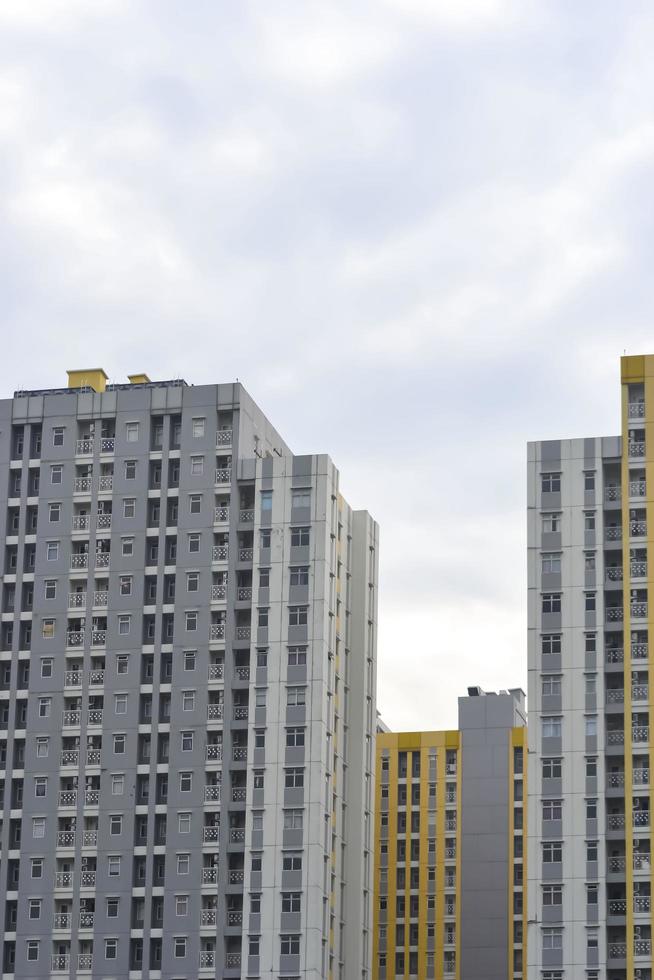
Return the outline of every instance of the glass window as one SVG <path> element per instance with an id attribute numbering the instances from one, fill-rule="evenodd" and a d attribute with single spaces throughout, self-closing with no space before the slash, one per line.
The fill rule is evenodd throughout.
<path id="1" fill-rule="evenodd" d="M 125 426 L 126 432 L 126 442 L 134 442 L 138 441 L 139 435 L 139 423 L 133 421 L 131 422 L 127 422 Z"/>
<path id="2" fill-rule="evenodd" d="M 136 468 L 137 464 L 136 460 L 126 460 L 124 466 L 125 480 L 132 480 L 136 479 Z"/>
<path id="3" fill-rule="evenodd" d="M 190 457 L 190 471 L 192 475 L 202 475 L 204 468 L 204 456 L 199 455 L 195 455 Z"/>
<path id="4" fill-rule="evenodd" d="M 64 427 L 53 427 L 52 432 L 52 438 L 53 446 L 60 447 L 64 445 Z"/>
<path id="5" fill-rule="evenodd" d="M 61 516 L 61 503 L 57 502 L 51 502 L 49 505 L 49 523 L 59 523 Z"/>
<path id="6" fill-rule="evenodd" d="M 56 580 L 46 580 L 44 583 L 44 597 L 48 600 L 52 600 L 56 598 L 57 586 Z"/>
<path id="7" fill-rule="evenodd" d="M 136 511 L 136 498 L 123 498 L 123 518 L 134 518 Z"/>
<path id="8" fill-rule="evenodd" d="M 205 433 L 205 418 L 201 417 L 196 417 L 192 419 L 192 434 L 193 438 L 200 438 L 204 437 Z"/>

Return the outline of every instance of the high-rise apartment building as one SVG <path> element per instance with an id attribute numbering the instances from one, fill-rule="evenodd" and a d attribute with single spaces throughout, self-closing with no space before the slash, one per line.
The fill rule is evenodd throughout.
<path id="1" fill-rule="evenodd" d="M 523 901 L 523 840 L 524 758 L 526 713 L 524 693 L 517 689 L 493 695 L 471 687 L 468 697 L 459 698 L 459 729 L 453 731 L 393 733 L 377 731 L 377 764 L 373 980 L 431 980 L 502 980 L 523 974 L 525 907 Z"/>
<path id="2" fill-rule="evenodd" d="M 648 601 L 652 567 L 648 552 L 654 520 L 654 356 L 622 357 L 622 435 L 530 443 L 528 465 L 529 543 L 529 980 L 652 980 L 651 832 L 652 790 L 651 690 L 649 685 L 651 612 Z"/>
<path id="3" fill-rule="evenodd" d="M 19 392 L 0 403 L 0 533 L 3 557 L 0 637 L 0 895 L 2 899 L 2 976 L 22 980 L 55 976 L 182 979 L 259 977 L 273 980 L 365 980 L 369 978 L 376 665 L 377 527 L 366 512 L 353 512 L 339 493 L 339 473 L 326 455 L 294 456 L 240 384 L 190 386 L 132 375 L 129 384 L 108 385 L 103 371 L 70 373 L 70 388 Z"/>

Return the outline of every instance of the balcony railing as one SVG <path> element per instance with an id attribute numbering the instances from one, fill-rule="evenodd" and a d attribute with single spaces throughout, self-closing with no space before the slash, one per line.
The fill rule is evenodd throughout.
<path id="1" fill-rule="evenodd" d="M 101 725 L 103 718 L 103 709 L 99 708 L 93 708 L 88 710 L 88 718 L 87 720 L 89 725 Z"/>
<path id="2" fill-rule="evenodd" d="M 210 640 L 224 640 L 225 636 L 225 623 L 211 623 L 210 626 Z"/>
<path id="3" fill-rule="evenodd" d="M 649 778 L 650 772 L 648 767 L 644 767 L 633 768 L 632 777 L 632 782 L 634 786 L 647 786 L 649 783 Z"/>
<path id="4" fill-rule="evenodd" d="M 94 442 L 92 438 L 83 438 L 76 441 L 76 455 L 92 455 L 94 447 Z"/>
<path id="5" fill-rule="evenodd" d="M 81 872 L 81 887 L 88 888 L 94 888 L 96 883 L 96 870 L 87 870 Z"/>
<path id="6" fill-rule="evenodd" d="M 79 918 L 79 928 L 84 929 L 89 929 L 93 928 L 94 924 L 94 912 L 88 911 L 81 911 Z"/>
<path id="7" fill-rule="evenodd" d="M 627 911 L 627 903 L 626 899 L 610 899 L 608 903 L 609 915 L 625 916 Z"/>
<path id="8" fill-rule="evenodd" d="M 632 686 L 631 695 L 632 693 L 632 700 L 637 701 L 648 701 L 648 684 L 636 684 Z"/>
<path id="9" fill-rule="evenodd" d="M 236 626 L 236 640 L 251 640 L 251 626 Z"/>
<path id="10" fill-rule="evenodd" d="M 607 742 L 608 746 L 618 746 L 624 744 L 624 730 L 608 730 L 606 734 Z"/>
<path id="11" fill-rule="evenodd" d="M 99 492 L 111 492 L 113 489 L 113 475 L 103 475 L 99 477 L 99 481 L 98 486 Z"/>
<path id="12" fill-rule="evenodd" d="M 220 446 L 231 445 L 232 441 L 232 429 L 219 429 L 216 434 L 216 446 Z"/>
<path id="13" fill-rule="evenodd" d="M 644 871 L 649 872 L 651 869 L 651 855 L 648 853 L 633 852 L 633 869 L 637 871 Z"/>
<path id="14" fill-rule="evenodd" d="M 239 523 L 254 523 L 254 510 L 250 509 L 244 509 L 239 511 Z"/>
<path id="15" fill-rule="evenodd" d="M 632 742 L 639 743 L 644 743 L 648 742 L 649 738 L 649 730 L 648 726 L 634 726 L 632 729 Z"/>
<path id="16" fill-rule="evenodd" d="M 72 517 L 72 531 L 88 531 L 90 524 L 90 519 L 89 515 L 77 515 Z"/>
<path id="17" fill-rule="evenodd" d="M 226 598 L 226 585 L 212 585 L 211 593 L 211 597 L 212 601 L 224 601 Z"/>
<path id="18" fill-rule="evenodd" d="M 55 913 L 53 917 L 53 929 L 70 929 L 72 924 L 72 917 L 71 913 Z"/>
<path id="19" fill-rule="evenodd" d="M 204 797 L 205 801 L 212 802 L 220 802 L 221 798 L 221 785 L 206 785 L 204 789 Z"/>
<path id="20" fill-rule="evenodd" d="M 619 622 L 623 622 L 623 610 L 621 606 L 608 606 L 605 610 L 606 623 Z"/>
<path id="21" fill-rule="evenodd" d="M 96 607 L 106 607 L 108 604 L 108 590 L 96 590 L 93 594 L 93 605 Z"/>
<path id="22" fill-rule="evenodd" d="M 637 957 L 647 957 L 651 956 L 652 946 L 651 940 L 639 939 L 634 939 L 634 955 Z"/>
<path id="23" fill-rule="evenodd" d="M 646 560 L 632 560 L 630 564 L 630 573 L 632 578 L 647 578 L 648 570 L 648 564 Z"/>
<path id="24" fill-rule="evenodd" d="M 645 896 L 635 895 L 633 899 L 633 911 L 637 914 L 649 914 L 651 909 L 651 901 L 650 896 Z"/>
<path id="25" fill-rule="evenodd" d="M 201 926 L 215 926 L 217 913 L 216 909 L 201 909 L 201 918 L 200 922 Z"/>
<path id="26" fill-rule="evenodd" d="M 71 569 L 86 569 L 88 566 L 88 554 L 84 553 L 73 553 L 70 557 L 70 565 Z"/>
<path id="27" fill-rule="evenodd" d="M 222 680 L 224 677 L 224 663 L 214 663 L 208 665 L 208 680 Z"/>
<path id="28" fill-rule="evenodd" d="M 232 969 L 241 969 L 241 953 L 239 952 L 237 953 L 227 953 L 226 960 L 226 964 L 227 968 Z"/>
<path id="29" fill-rule="evenodd" d="M 628 404 L 628 416 L 630 419 L 643 418 L 645 417 L 645 405 L 644 401 L 635 401 Z"/>
<path id="30" fill-rule="evenodd" d="M 105 671 L 101 668 L 97 668 L 89 670 L 89 682 L 91 686 L 102 686 L 104 682 Z"/>
<path id="31" fill-rule="evenodd" d="M 629 496 L 632 498 L 641 498 L 646 496 L 646 481 L 629 481 Z"/>
<path id="32" fill-rule="evenodd" d="M 621 664 L 624 660 L 624 652 L 622 648 L 607 648 L 605 652 L 606 656 L 606 662 L 609 664 Z"/>
<path id="33" fill-rule="evenodd" d="M 232 788 L 231 797 L 233 802 L 245 802 L 247 797 L 247 788 L 244 786 L 237 786 Z"/>
<path id="34" fill-rule="evenodd" d="M 233 746 L 232 751 L 232 760 L 238 762 L 247 762 L 247 755 L 248 751 L 247 746 Z"/>
<path id="35" fill-rule="evenodd" d="M 95 568 L 108 568 L 110 563 L 110 552 L 97 552 L 95 556 Z"/>
<path id="36" fill-rule="evenodd" d="M 101 453 L 113 453 L 115 449 L 115 437 L 101 437 L 100 449 Z"/>
<path id="37" fill-rule="evenodd" d="M 91 493 L 92 483 L 92 477 L 75 477 L 73 485 L 73 491 L 77 493 Z"/>
<path id="38" fill-rule="evenodd" d="M 234 705 L 233 716 L 234 720 L 239 721 L 247 721 L 249 713 L 247 705 Z"/>
<path id="39" fill-rule="evenodd" d="M 215 950 L 203 950 L 199 952 L 199 969 L 213 969 L 215 965 Z"/>
<path id="40" fill-rule="evenodd" d="M 101 759 L 101 748 L 88 748 L 86 755 L 86 764 L 90 766 L 96 765 L 100 765 Z"/>
<path id="41" fill-rule="evenodd" d="M 229 507 L 214 507 L 214 523 L 225 523 L 229 522 L 230 511 Z"/>
<path id="42" fill-rule="evenodd" d="M 89 953 L 78 953 L 78 970 L 83 971 L 91 971 L 93 963 L 93 954 Z"/>
<path id="43" fill-rule="evenodd" d="M 606 566 L 606 577 L 607 581 L 614 582 L 621 582 L 623 579 L 623 570 L 621 566 Z"/>
<path id="44" fill-rule="evenodd" d="M 223 485 L 231 482 L 231 467 L 225 467 L 216 469 L 215 474 L 215 483 Z"/>
<path id="45" fill-rule="evenodd" d="M 61 751 L 60 762 L 61 766 L 75 766 L 79 765 L 79 760 L 80 754 L 79 749 L 65 749 Z"/>
<path id="46" fill-rule="evenodd" d="M 68 972 L 70 968 L 70 954 L 52 954 L 51 959 L 51 970 L 54 972 Z"/>
<path id="47" fill-rule="evenodd" d="M 70 790 L 63 790 L 59 792 L 59 806 L 65 807 L 72 806 L 76 806 L 77 802 L 77 789 L 72 789 Z"/>
<path id="48" fill-rule="evenodd" d="M 227 910 L 226 923 L 228 927 L 241 926 L 243 921 L 243 914 L 241 910 Z"/>
<path id="49" fill-rule="evenodd" d="M 632 817 L 633 827 L 642 829 L 650 827 L 650 815 L 648 810 L 637 810 L 633 812 Z"/>
<path id="50" fill-rule="evenodd" d="M 219 561 L 224 561 L 228 560 L 229 554 L 229 545 L 214 545 L 212 548 L 212 559 L 214 562 Z"/>
<path id="51" fill-rule="evenodd" d="M 217 704 L 209 703 L 207 706 L 207 716 L 208 720 L 223 720 L 224 714 L 224 703 Z"/>
<path id="52" fill-rule="evenodd" d="M 230 828 L 229 833 L 229 839 L 231 843 L 245 843 L 245 828 Z"/>
<path id="53" fill-rule="evenodd" d="M 91 646 L 106 646 L 107 631 L 106 629 L 93 629 L 91 633 Z"/>
<path id="54" fill-rule="evenodd" d="M 640 619 L 647 618 L 648 612 L 648 602 L 638 601 L 636 602 L 632 602 L 630 606 L 631 617 L 635 619 Z"/>
<path id="55" fill-rule="evenodd" d="M 215 867 L 208 867 L 202 869 L 202 873 L 201 880 L 203 885 L 210 884 L 214 884 L 217 882 L 218 874 L 218 869 Z"/>
<path id="56" fill-rule="evenodd" d="M 75 846 L 76 835 L 75 831 L 57 831 L 57 846 L 69 848 Z"/>
<path id="57" fill-rule="evenodd" d="M 235 674 L 238 680 L 243 681 L 249 681 L 250 677 L 250 670 L 249 666 L 239 666 L 235 668 Z"/>
<path id="58" fill-rule="evenodd" d="M 110 529 L 112 525 L 112 513 L 104 513 L 97 516 L 96 525 L 98 529 Z"/>
<path id="59" fill-rule="evenodd" d="M 645 441 L 628 442 L 628 454 L 630 458 L 643 458 L 645 455 Z"/>
<path id="60" fill-rule="evenodd" d="M 217 826 L 208 826 L 203 828 L 203 842 L 216 842 L 219 840 L 219 836 L 220 828 Z"/>
<path id="61" fill-rule="evenodd" d="M 620 541 L 622 538 L 622 527 L 619 525 L 609 525 L 605 527 L 605 541 Z"/>
<path id="62" fill-rule="evenodd" d="M 606 704 L 620 704 L 624 702 L 624 689 L 610 689 L 610 688 L 606 690 Z"/>
<path id="63" fill-rule="evenodd" d="M 608 869 L 609 873 L 617 874 L 622 873 L 626 870 L 626 858 L 623 856 L 615 856 L 609 858 Z"/>
<path id="64" fill-rule="evenodd" d="M 240 548 L 238 554 L 238 560 L 241 562 L 252 562 L 254 553 L 252 548 Z"/>
<path id="65" fill-rule="evenodd" d="M 620 485 L 610 485 L 605 487 L 605 500 L 608 502 L 619 502 L 621 498 L 621 489 Z"/>
<path id="66" fill-rule="evenodd" d="M 626 959 L 627 953 L 627 944 L 623 942 L 608 943 L 608 956 L 610 960 L 619 960 Z"/>
<path id="67" fill-rule="evenodd" d="M 78 647 L 83 646 L 84 640 L 84 630 L 82 629 L 72 631 L 68 631 L 66 636 L 67 647 Z"/>
<path id="68" fill-rule="evenodd" d="M 75 592 L 68 595 L 68 608 L 85 608 L 87 596 L 86 592 Z"/>
<path id="69" fill-rule="evenodd" d="M 97 806 L 99 802 L 99 789 L 85 789 L 85 801 L 86 805 L 93 806 Z"/>
<path id="70" fill-rule="evenodd" d="M 73 871 L 57 871 L 55 874 L 55 888 L 72 888 L 73 880 Z"/>
<path id="71" fill-rule="evenodd" d="M 97 846 L 97 829 L 90 830 L 83 830 L 82 846 L 94 847 Z"/>
<path id="72" fill-rule="evenodd" d="M 252 599 L 252 587 L 239 587 L 237 590 L 237 599 L 240 601 L 248 601 Z"/>
<path id="73" fill-rule="evenodd" d="M 68 688 L 75 687 L 82 687 L 83 672 L 80 670 L 69 670 L 64 672 L 64 687 Z"/>
<path id="74" fill-rule="evenodd" d="M 648 642 L 635 642 L 631 644 L 631 659 L 638 660 L 648 659 Z"/>
<path id="75" fill-rule="evenodd" d="M 222 744 L 206 744 L 206 760 L 221 761 L 223 757 L 223 748 Z"/>
<path id="76" fill-rule="evenodd" d="M 81 711 L 78 709 L 65 709 L 62 714 L 63 723 L 63 727 L 78 727 L 81 723 Z"/>

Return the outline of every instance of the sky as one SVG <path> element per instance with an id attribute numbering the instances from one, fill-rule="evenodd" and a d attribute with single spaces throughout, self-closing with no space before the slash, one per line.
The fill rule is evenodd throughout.
<path id="1" fill-rule="evenodd" d="M 651 323 L 654 132 L 654 8 L 646 2 L 605 0 L 257 0 L 1 0 L 0 17 L 0 391 L 65 385 L 65 369 L 101 365 L 115 382 L 136 371 L 197 384 L 241 380 L 296 453 L 328 452 L 340 469 L 342 491 L 354 507 L 368 509 L 380 524 L 379 709 L 394 729 L 455 727 L 457 698 L 471 684 L 493 689 L 526 685 L 526 441 L 619 432 L 619 355 L 654 351 Z"/>

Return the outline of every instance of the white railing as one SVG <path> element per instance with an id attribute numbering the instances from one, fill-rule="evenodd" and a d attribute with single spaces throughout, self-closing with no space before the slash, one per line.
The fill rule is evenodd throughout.
<path id="1" fill-rule="evenodd" d="M 66 636 L 67 647 L 78 647 L 83 645 L 84 641 L 84 630 L 82 629 L 72 631 L 68 631 Z"/>
<path id="2" fill-rule="evenodd" d="M 64 749 L 61 753 L 60 762 L 61 766 L 75 766 L 79 765 L 79 749 Z"/>
<path id="3" fill-rule="evenodd" d="M 608 869 L 610 873 L 620 873 L 626 871 L 626 858 L 622 856 L 618 856 L 616 857 L 610 857 L 609 862 Z"/>
<path id="4" fill-rule="evenodd" d="M 105 672 L 103 668 L 95 668 L 90 670 L 89 675 L 89 682 L 91 686 L 101 686 L 104 684 L 104 680 Z"/>
<path id="5" fill-rule="evenodd" d="M 71 927 L 72 917 L 70 913 L 55 913 L 53 917 L 53 929 L 70 929 Z"/>
<path id="6" fill-rule="evenodd" d="M 235 670 L 236 677 L 241 681 L 249 681 L 250 677 L 250 670 L 249 666 L 237 666 Z"/>
<path id="7" fill-rule="evenodd" d="M 212 561 L 224 561 L 228 560 L 229 554 L 229 545 L 214 545 L 212 548 Z"/>
<path id="8" fill-rule="evenodd" d="M 231 445 L 232 439 L 232 429 L 221 429 L 216 432 L 216 446 Z"/>
<path id="9" fill-rule="evenodd" d="M 238 910 L 227 910 L 227 926 L 238 926 L 242 925 L 243 918 L 242 911 Z"/>
<path id="10" fill-rule="evenodd" d="M 203 842 L 214 842 L 219 840 L 219 834 L 220 830 L 219 826 L 207 826 L 203 828 Z"/>
<path id="11" fill-rule="evenodd" d="M 633 812 L 632 817 L 633 826 L 636 828 L 648 828 L 650 825 L 650 816 L 649 811 L 638 810 Z"/>
<path id="12" fill-rule="evenodd" d="M 629 482 L 629 496 L 633 498 L 644 497 L 646 496 L 646 481 L 642 480 Z"/>
<path id="13" fill-rule="evenodd" d="M 86 929 L 93 928 L 94 924 L 94 912 L 86 911 L 80 911 L 79 922 L 79 928 Z"/>
<path id="14" fill-rule="evenodd" d="M 631 644 L 631 655 L 632 659 L 648 659 L 648 642 L 635 642 Z"/>
<path id="15" fill-rule="evenodd" d="M 625 778 L 624 772 L 612 772 L 608 774 L 608 785 L 613 788 L 622 787 L 624 786 Z"/>
<path id="16" fill-rule="evenodd" d="M 87 870 L 81 872 L 81 887 L 90 888 L 95 887 L 96 881 L 96 870 Z"/>
<path id="17" fill-rule="evenodd" d="M 632 686 L 632 699 L 635 701 L 644 701 L 648 700 L 648 684 L 636 684 Z"/>
<path id="18" fill-rule="evenodd" d="M 633 402 L 629 402 L 628 407 L 628 418 L 645 418 L 645 401 L 635 401 Z"/>
<path id="19" fill-rule="evenodd" d="M 73 488 L 74 492 L 81 493 L 90 493 L 92 486 L 92 477 L 77 477 L 74 479 Z"/>
<path id="20" fill-rule="evenodd" d="M 225 636 L 225 623 L 211 623 L 210 626 L 210 640 L 224 640 Z"/>
<path id="21" fill-rule="evenodd" d="M 61 972 L 63 971 L 68 972 L 70 967 L 70 954 L 52 954 L 51 959 L 51 970 L 55 972 Z"/>
<path id="22" fill-rule="evenodd" d="M 110 552 L 96 552 L 95 559 L 95 568 L 108 568 L 110 561 Z"/>
<path id="23" fill-rule="evenodd" d="M 103 718 L 103 709 L 94 708 L 88 710 L 88 725 L 101 725 Z"/>
<path id="24" fill-rule="evenodd" d="M 55 887 L 60 888 L 71 888 L 73 883 L 73 872 L 69 871 L 57 871 L 55 875 Z"/>
<path id="25" fill-rule="evenodd" d="M 641 458 L 645 456 L 645 441 L 635 441 L 633 442 L 629 442 L 628 447 L 628 453 L 629 457 L 634 458 L 638 457 Z"/>
<path id="26" fill-rule="evenodd" d="M 115 449 L 115 437 L 102 437 L 101 440 L 100 449 L 101 453 L 113 453 Z"/>
<path id="27" fill-rule="evenodd" d="M 605 487 L 605 500 L 608 502 L 615 501 L 619 501 L 621 498 L 621 489 L 620 485 L 610 485 Z"/>
<path id="28" fill-rule="evenodd" d="M 75 831 L 57 831 L 57 847 L 75 847 L 76 834 Z"/>
<path id="29" fill-rule="evenodd" d="M 649 731 L 648 726 L 634 726 L 632 729 L 632 741 L 639 743 L 644 743 L 648 742 L 649 736 Z"/>
<path id="30" fill-rule="evenodd" d="M 81 725 L 81 711 L 78 709 L 65 709 L 62 715 L 64 727 L 75 727 Z"/>
<path id="31" fill-rule="evenodd" d="M 85 804 L 92 806 L 97 806 L 99 802 L 99 789 L 85 789 Z"/>
<path id="32" fill-rule="evenodd" d="M 639 939 L 634 939 L 634 955 L 637 957 L 650 957 L 652 948 L 651 940 Z"/>
<path id="33" fill-rule="evenodd" d="M 204 791 L 204 797 L 205 801 L 211 801 L 220 802 L 221 798 L 221 785 L 206 785 Z"/>
<path id="34" fill-rule="evenodd" d="M 221 585 L 216 584 L 212 585 L 211 596 L 212 601 L 220 601 L 226 599 L 226 585 Z"/>
<path id="35" fill-rule="evenodd" d="M 201 926 L 215 926 L 216 922 L 216 909 L 201 909 Z"/>
<path id="36" fill-rule="evenodd" d="M 208 680 L 222 680 L 224 677 L 224 663 L 214 663 L 208 665 Z"/>
<path id="37" fill-rule="evenodd" d="M 649 768 L 644 767 L 633 768 L 632 779 L 633 785 L 638 786 L 645 786 L 649 784 Z"/>
<path id="38" fill-rule="evenodd" d="M 254 522 L 254 510 L 250 509 L 244 509 L 239 511 L 239 522 L 244 523 L 250 523 Z"/>
<path id="39" fill-rule="evenodd" d="M 101 748 L 88 748 L 86 755 L 86 764 L 91 766 L 96 765 L 100 765 L 101 757 Z"/>
<path id="40" fill-rule="evenodd" d="M 651 903 L 650 896 L 643 896 L 635 895 L 633 899 L 633 911 L 637 914 L 650 913 Z"/>
<path id="41" fill-rule="evenodd" d="M 106 646 L 107 631 L 106 629 L 93 629 L 91 635 L 91 646 Z"/>
<path id="42" fill-rule="evenodd" d="M 223 756 L 223 748 L 222 744 L 206 744 L 206 759 L 208 760 L 221 761 Z"/>
<path id="43" fill-rule="evenodd" d="M 93 963 L 93 954 L 89 953 L 78 953 L 78 970 L 83 971 L 91 971 Z"/>
<path id="44" fill-rule="evenodd" d="M 89 455 L 93 453 L 94 443 L 93 438 L 84 438 L 76 440 L 76 455 Z"/>
<path id="45" fill-rule="evenodd" d="M 644 871 L 650 872 L 651 868 L 651 857 L 650 853 L 645 853 L 633 852 L 633 870 Z"/>
<path id="46" fill-rule="evenodd" d="M 637 601 L 636 602 L 632 602 L 630 607 L 631 617 L 640 619 L 647 618 L 648 612 L 648 602 Z"/>
<path id="47" fill-rule="evenodd" d="M 99 492 L 111 492 L 113 489 L 113 475 L 103 475 L 99 477 L 99 482 L 98 486 Z"/>
<path id="48" fill-rule="evenodd" d="M 75 592 L 68 595 L 68 608 L 85 608 L 87 596 L 86 592 Z"/>
<path id="49" fill-rule="evenodd" d="M 90 830 L 84 830 L 83 832 L 82 845 L 85 846 L 93 847 L 97 846 L 97 829 Z"/>
<path id="50" fill-rule="evenodd" d="M 232 751 L 232 760 L 238 762 L 242 761 L 247 762 L 247 755 L 248 751 L 247 746 L 233 746 Z"/>
<path id="51" fill-rule="evenodd" d="M 224 704 L 213 704 L 211 703 L 207 705 L 207 716 L 209 720 L 222 720 L 224 716 Z"/>
<path id="52" fill-rule="evenodd" d="M 202 950 L 199 954 L 199 968 L 202 969 L 214 968 L 215 964 L 215 950 Z"/>
<path id="53" fill-rule="evenodd" d="M 245 786 L 239 787 L 232 787 L 231 799 L 232 797 L 232 802 L 246 802 L 247 790 Z"/>
<path id="54" fill-rule="evenodd" d="M 225 467 L 216 469 L 215 474 L 215 484 L 225 484 L 231 482 L 231 467 Z"/>
<path id="55" fill-rule="evenodd" d="M 607 745 L 624 745 L 624 732 L 621 730 L 608 730 L 606 734 L 607 736 Z"/>
<path id="56" fill-rule="evenodd" d="M 67 670 L 64 674 L 64 687 L 68 688 L 73 687 L 81 687 L 82 685 L 83 674 L 81 670 Z"/>
<path id="57" fill-rule="evenodd" d="M 103 513 L 97 515 L 96 525 L 98 529 L 107 529 L 111 528 L 112 522 L 112 513 Z"/>
<path id="58" fill-rule="evenodd" d="M 647 521 L 644 519 L 636 519 L 629 522 L 629 532 L 632 537 L 645 537 L 647 534 Z"/>
<path id="59" fill-rule="evenodd" d="M 613 607 L 610 606 L 605 609 L 606 622 L 619 622 L 623 621 L 623 611 L 622 607 L 613 606 Z"/>
<path id="60" fill-rule="evenodd" d="M 89 515 L 77 515 L 72 517 L 72 531 L 88 531 L 90 523 L 90 519 Z"/>
<path id="61" fill-rule="evenodd" d="M 226 957 L 226 966 L 230 969 L 241 968 L 241 952 L 237 953 L 228 953 Z"/>
<path id="62" fill-rule="evenodd" d="M 96 590 L 93 595 L 93 605 L 97 607 L 106 607 L 108 604 L 108 591 L 104 590 Z"/>
<path id="63" fill-rule="evenodd" d="M 213 884 L 217 882 L 218 873 L 218 869 L 214 867 L 202 868 L 202 874 L 201 878 L 202 884 Z"/>
<path id="64" fill-rule="evenodd" d="M 70 565 L 71 569 L 84 569 L 88 567 L 88 554 L 84 553 L 72 553 L 70 559 Z"/>
<path id="65" fill-rule="evenodd" d="M 618 942 L 619 943 L 608 943 L 608 953 L 609 959 L 625 959 L 627 954 L 627 944 Z"/>
<path id="66" fill-rule="evenodd" d="M 237 870 L 228 870 L 228 881 L 230 885 L 238 885 L 244 883 L 244 871 L 236 869 Z"/>
<path id="67" fill-rule="evenodd" d="M 229 507 L 214 507 L 214 523 L 226 523 L 229 521 L 230 511 Z"/>

